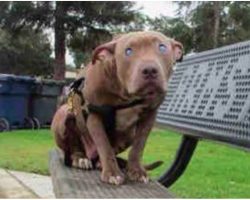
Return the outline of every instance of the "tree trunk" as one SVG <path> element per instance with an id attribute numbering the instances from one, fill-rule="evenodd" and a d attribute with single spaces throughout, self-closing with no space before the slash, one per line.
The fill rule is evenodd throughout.
<path id="1" fill-rule="evenodd" d="M 214 4 L 214 26 L 213 41 L 213 48 L 219 47 L 218 46 L 218 39 L 219 35 L 220 21 L 220 16 L 221 6 L 221 2 L 217 1 L 215 1 Z"/>
<path id="2" fill-rule="evenodd" d="M 63 80 L 65 77 L 65 54 L 66 50 L 65 43 L 66 35 L 64 27 L 64 20 L 66 13 L 66 8 L 64 4 L 65 2 L 56 1 L 55 20 L 54 30 L 55 36 L 54 34 L 55 43 L 54 48 L 55 46 L 55 58 L 54 75 L 54 79 L 59 80 Z"/>

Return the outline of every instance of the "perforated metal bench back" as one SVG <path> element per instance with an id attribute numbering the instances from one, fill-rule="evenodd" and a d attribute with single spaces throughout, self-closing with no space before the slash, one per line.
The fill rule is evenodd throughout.
<path id="1" fill-rule="evenodd" d="M 157 122 L 163 125 L 177 127 L 195 135 L 223 141 L 250 148 L 250 41 L 248 41 L 216 49 L 185 57 L 182 63 L 177 64 L 174 72 L 171 77 L 168 87 L 168 91 L 164 101 L 158 112 L 157 118 Z"/>

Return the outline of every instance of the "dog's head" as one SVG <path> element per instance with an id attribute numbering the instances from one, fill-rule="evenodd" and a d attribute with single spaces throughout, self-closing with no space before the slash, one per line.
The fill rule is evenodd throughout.
<path id="1" fill-rule="evenodd" d="M 130 96 L 137 96 L 149 100 L 153 100 L 166 92 L 167 82 L 171 74 L 173 65 L 178 61 L 182 59 L 183 49 L 182 44 L 157 32 L 149 31 L 151 32 L 134 32 L 122 35 L 116 38 L 110 42 L 97 47 L 94 52 L 92 62 L 95 63 L 99 55 L 103 56 L 112 57 L 114 60 L 114 65 L 117 77 L 121 84 Z"/>

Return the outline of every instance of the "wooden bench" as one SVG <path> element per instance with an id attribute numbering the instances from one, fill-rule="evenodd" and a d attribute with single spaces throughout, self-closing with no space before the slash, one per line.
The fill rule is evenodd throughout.
<path id="1" fill-rule="evenodd" d="M 85 171 L 78 169 L 73 168 L 69 168 L 64 165 L 63 160 L 62 153 L 57 150 L 52 150 L 50 153 L 50 158 L 49 167 L 52 178 L 53 187 L 56 198 L 100 198 L 98 199 L 107 198 L 173 198 L 173 196 L 168 192 L 166 188 L 156 181 L 151 181 L 147 184 L 139 183 L 128 182 L 125 184 L 120 186 L 116 186 L 103 183 L 100 179 L 100 172 L 95 170 Z"/>
<path id="2" fill-rule="evenodd" d="M 60 155 L 57 151 L 50 152 L 50 169 L 56 197 L 65 198 L 173 198 L 162 185 L 168 187 L 174 183 L 179 178 L 186 168 L 194 152 L 199 140 L 206 139 L 221 142 L 246 149 L 250 149 L 250 41 L 240 43 L 216 49 L 185 57 L 182 63 L 177 64 L 168 85 L 168 91 L 164 101 L 158 112 L 156 123 L 158 126 L 170 128 L 175 130 L 182 135 L 182 140 L 173 163 L 159 179 L 161 185 L 157 182 L 153 181 L 148 184 L 130 183 L 120 186 L 113 186 L 101 183 L 98 171 L 84 171 L 65 167 L 62 163 Z"/>
<path id="3" fill-rule="evenodd" d="M 232 45 L 208 51 L 185 57 L 182 63 L 177 64 L 168 86 L 168 91 L 165 100 L 158 111 L 157 124 L 162 127 L 174 129 L 177 132 L 182 134 L 182 141 L 177 152 L 175 160 L 167 171 L 159 178 L 159 182 L 168 187 L 175 182 L 184 171 L 188 164 L 198 143 L 199 140 L 206 139 L 220 142 L 249 150 L 250 146 L 250 40 Z"/>

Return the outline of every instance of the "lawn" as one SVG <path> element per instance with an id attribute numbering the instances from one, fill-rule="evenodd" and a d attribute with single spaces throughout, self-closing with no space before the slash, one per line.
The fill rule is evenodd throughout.
<path id="1" fill-rule="evenodd" d="M 226 146 L 205 141 L 201 141 L 198 146 L 190 164 L 184 174 L 169 190 L 178 197 L 189 198 L 250 198 L 250 172 L 249 168 L 250 160 L 249 153 L 235 149 Z M 31 130 L 16 131 L 0 133 L 0 167 L 43 174 L 48 174 L 48 151 L 55 146 L 49 130 L 29 131 Z M 164 165 L 150 173 L 152 177 L 157 177 L 167 168 L 174 156 L 180 140 L 180 136 L 171 132 L 171 131 L 155 129 L 150 136 L 145 152 L 144 161 L 146 163 L 158 160 L 164 160 Z"/>

